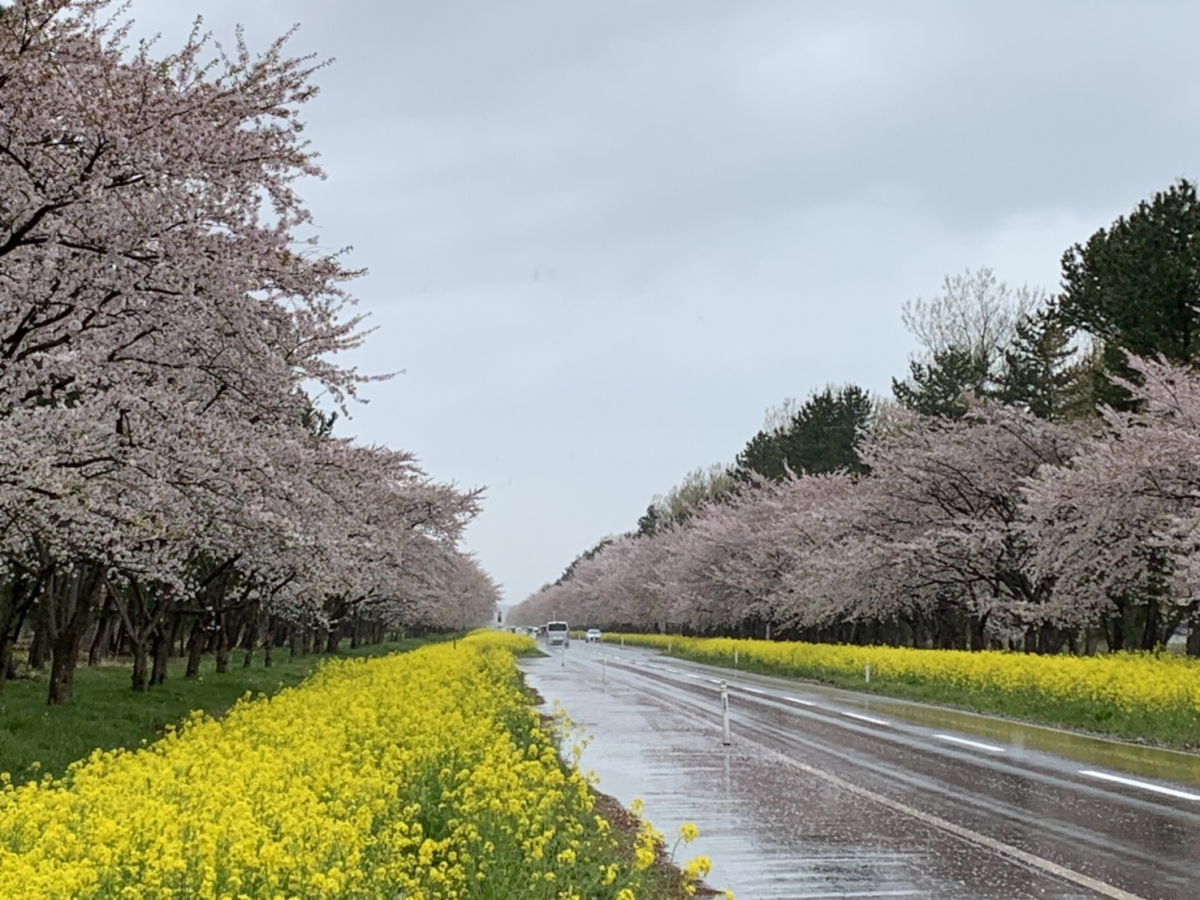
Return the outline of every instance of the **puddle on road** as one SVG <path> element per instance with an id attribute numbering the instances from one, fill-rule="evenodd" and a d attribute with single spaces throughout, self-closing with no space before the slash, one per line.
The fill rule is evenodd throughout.
<path id="1" fill-rule="evenodd" d="M 583 769 L 593 769 L 600 778 L 599 788 L 628 806 L 635 796 L 644 799 L 647 817 L 672 840 L 682 822 L 696 822 L 702 833 L 693 844 L 676 848 L 677 862 L 704 853 L 714 861 L 711 885 L 733 890 L 740 900 L 915 897 L 942 900 L 1017 900 L 1038 897 L 1078 900 L 1094 895 L 1078 893 L 1067 884 L 1031 870 L 784 765 L 752 744 L 724 748 L 714 725 L 614 680 L 601 687 L 590 667 L 562 666 L 557 661 L 534 659 L 521 662 L 528 681 L 551 705 L 556 700 L 592 738 L 582 756 Z"/>

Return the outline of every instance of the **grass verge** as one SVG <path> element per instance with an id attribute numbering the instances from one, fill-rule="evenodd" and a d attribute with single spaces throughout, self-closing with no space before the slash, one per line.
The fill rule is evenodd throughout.
<path id="1" fill-rule="evenodd" d="M 48 773 L 60 777 L 71 762 L 85 757 L 94 749 L 134 748 L 159 738 L 167 726 L 183 721 L 194 709 L 217 715 L 231 707 L 244 693 L 272 695 L 281 689 L 299 684 L 325 659 L 357 656 L 378 656 L 411 650 L 428 643 L 451 639 L 445 635 L 361 647 L 357 650 L 288 659 L 286 651 L 277 655 L 271 668 L 262 668 L 261 652 L 247 669 L 241 665 L 241 653 L 237 653 L 228 673 L 216 674 L 213 659 L 204 660 L 199 679 L 185 679 L 185 659 L 171 659 L 166 682 L 141 694 L 130 690 L 130 665 L 115 662 L 77 670 L 74 696 L 70 704 L 54 707 L 46 706 L 46 684 L 42 676 L 8 681 L 0 695 L 0 772 L 9 772 L 15 785 Z"/>

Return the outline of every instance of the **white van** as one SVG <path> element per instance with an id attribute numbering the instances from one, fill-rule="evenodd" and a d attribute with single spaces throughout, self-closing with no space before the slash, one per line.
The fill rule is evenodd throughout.
<path id="1" fill-rule="evenodd" d="M 546 631 L 547 641 L 550 647 L 558 646 L 569 647 L 569 632 L 568 623 L 564 621 L 554 621 L 546 624 Z"/>

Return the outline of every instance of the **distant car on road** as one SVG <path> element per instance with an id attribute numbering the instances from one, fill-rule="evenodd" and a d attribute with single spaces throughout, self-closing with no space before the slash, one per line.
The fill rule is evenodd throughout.
<path id="1" fill-rule="evenodd" d="M 602 640 L 602 632 L 596 628 L 590 628 L 586 631 L 585 638 L 585 643 L 600 643 Z"/>
<path id="2" fill-rule="evenodd" d="M 545 630 L 548 644 L 552 647 L 557 646 L 569 647 L 569 627 L 567 622 L 563 621 L 554 621 L 546 623 Z"/>

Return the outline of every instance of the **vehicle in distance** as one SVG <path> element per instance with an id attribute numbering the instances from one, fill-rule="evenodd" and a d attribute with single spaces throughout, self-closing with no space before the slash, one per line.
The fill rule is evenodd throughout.
<path id="1" fill-rule="evenodd" d="M 549 646 L 553 647 L 558 646 L 569 647 L 569 636 L 568 623 L 564 621 L 554 621 L 546 623 L 545 632 Z"/>
<path id="2" fill-rule="evenodd" d="M 596 628 L 590 628 L 586 630 L 585 639 L 585 643 L 600 643 L 602 640 L 602 632 Z"/>

